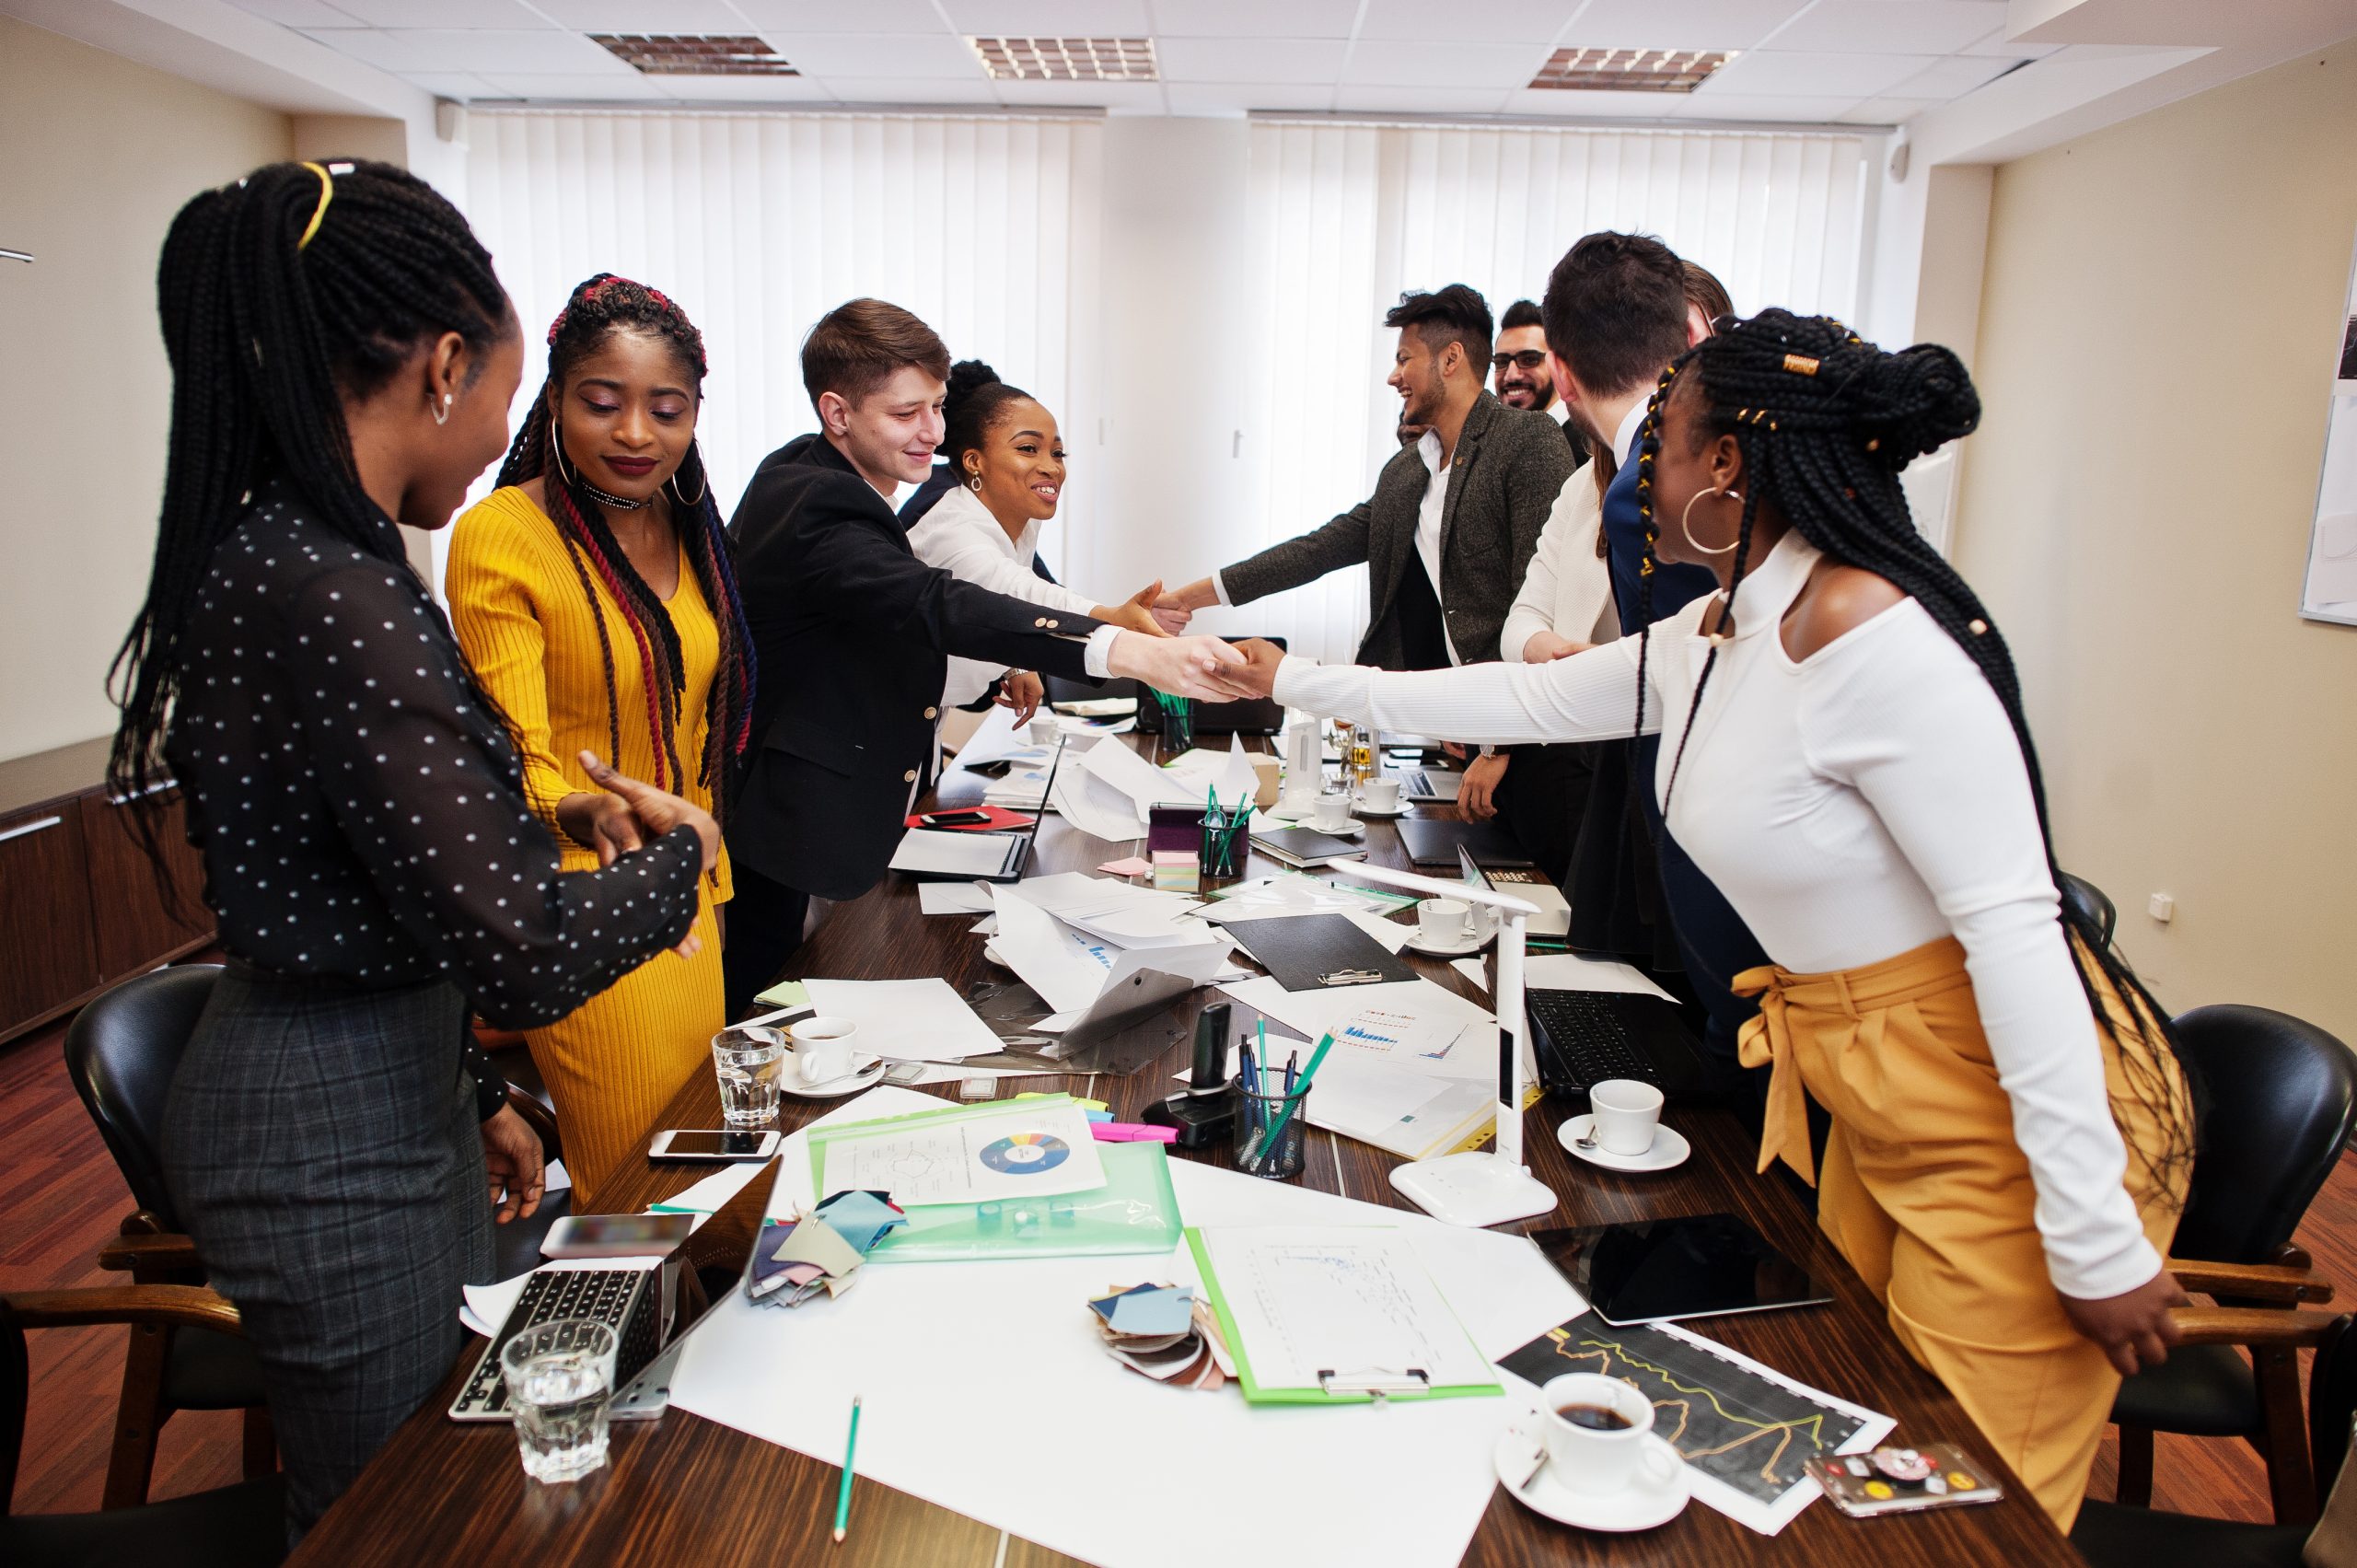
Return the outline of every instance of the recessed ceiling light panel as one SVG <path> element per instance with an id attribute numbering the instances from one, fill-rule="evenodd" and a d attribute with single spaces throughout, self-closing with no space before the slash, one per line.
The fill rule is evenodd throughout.
<path id="1" fill-rule="evenodd" d="M 992 79 L 1037 80 L 1124 81 L 1152 82 L 1159 79 L 1152 40 L 1142 38 L 999 38 L 970 37 L 968 41 Z"/>
<path id="2" fill-rule="evenodd" d="M 715 75 L 797 75 L 801 73 L 758 36 L 702 35 L 591 34 L 593 41 L 643 74 Z"/>
<path id="3" fill-rule="evenodd" d="M 1564 48 L 1557 50 L 1528 85 L 1535 88 L 1689 93 L 1736 56 L 1733 52 L 1661 50 Z"/>

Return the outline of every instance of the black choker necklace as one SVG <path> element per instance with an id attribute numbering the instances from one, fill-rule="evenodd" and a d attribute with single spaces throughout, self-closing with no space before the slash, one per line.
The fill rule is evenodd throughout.
<path id="1" fill-rule="evenodd" d="M 575 480 L 583 492 L 591 499 L 602 506 L 614 509 L 628 510 L 643 509 L 653 505 L 654 496 L 633 500 L 614 495 L 592 484 L 583 477 Z"/>

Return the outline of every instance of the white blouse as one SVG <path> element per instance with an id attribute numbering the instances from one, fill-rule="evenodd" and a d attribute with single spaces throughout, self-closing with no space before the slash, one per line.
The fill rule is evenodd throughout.
<path id="1" fill-rule="evenodd" d="M 1915 599 L 1905 599 L 1799 662 L 1786 654 L 1778 626 L 1820 557 L 1797 533 L 1787 533 L 1741 587 L 1735 635 L 1723 646 L 1679 768 L 1667 825 L 1780 965 L 1803 974 L 1867 966 L 1951 934 L 1962 945 L 1988 1042 L 2036 1188 L 2035 1217 L 2058 1291 L 2089 1300 L 2119 1295 L 2148 1282 L 2162 1267 L 2125 1188 L 2126 1150 L 2110 1113 L 2096 1024 L 2066 946 L 2026 769 L 2003 707 L 1977 668 Z M 1280 702 L 1388 729 L 1496 743 L 1589 740 L 1632 733 L 1639 640 L 1631 638 L 1543 665 L 1489 664 L 1442 671 L 1390 673 L 1285 658 L 1275 681 Z M 1715 594 L 1655 624 L 1647 668 L 1646 729 L 1662 731 L 1655 791 L 1669 780 L 1709 644 L 1698 631 Z"/>
<path id="2" fill-rule="evenodd" d="M 1036 519 L 1028 523 L 1019 540 L 1013 540 L 970 486 L 950 488 L 909 530 L 909 544 L 920 561 L 995 592 L 1075 614 L 1087 615 L 1097 601 L 1041 578 L 1032 570 L 1041 523 Z M 1006 670 L 981 661 L 953 656 L 949 660 L 942 705 L 958 706 L 971 702 L 992 688 Z"/>
<path id="3" fill-rule="evenodd" d="M 1612 641 L 1620 635 L 1608 563 L 1596 551 L 1601 529 L 1601 499 L 1593 471 L 1585 465 L 1567 479 L 1555 502 L 1501 633 L 1501 656 L 1509 663 L 1524 662 L 1524 650 L 1533 634 L 1548 630 L 1574 642 L 1596 644 Z"/>

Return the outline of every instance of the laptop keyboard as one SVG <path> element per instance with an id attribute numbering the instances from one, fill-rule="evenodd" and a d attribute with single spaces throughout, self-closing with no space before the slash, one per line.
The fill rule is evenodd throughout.
<path id="1" fill-rule="evenodd" d="M 633 1308 L 639 1299 L 638 1286 L 660 1274 L 644 1265 L 572 1270 L 534 1273 L 506 1322 L 483 1353 L 469 1381 L 449 1410 L 454 1418 L 504 1415 L 507 1408 L 508 1393 L 499 1364 L 499 1352 L 522 1330 L 543 1323 L 570 1318 L 587 1318 L 609 1324 L 624 1343 L 618 1356 L 617 1387 L 624 1380 L 624 1366 L 632 1376 L 654 1347 L 636 1342 L 648 1338 L 653 1313 L 637 1313 L 638 1322 L 633 1323 Z"/>
<path id="2" fill-rule="evenodd" d="M 1652 1061 L 1599 993 L 1570 991 L 1529 990 L 1525 996 L 1526 1012 L 1551 1047 L 1573 1083 L 1582 1087 L 1616 1077 L 1634 1079 L 1661 1086 L 1661 1077 Z"/>

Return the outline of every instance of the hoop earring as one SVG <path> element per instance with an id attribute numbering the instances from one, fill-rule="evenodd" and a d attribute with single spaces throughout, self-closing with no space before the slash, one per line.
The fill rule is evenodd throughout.
<path id="1" fill-rule="evenodd" d="M 681 491 L 679 482 L 679 470 L 676 470 L 668 482 L 673 500 L 683 508 L 691 508 L 701 504 L 708 493 L 709 485 L 708 470 L 702 472 L 703 482 L 700 486 L 698 494 L 694 498 L 687 498 Z M 701 451 L 696 451 L 700 465 L 701 470 Z"/>
<path id="2" fill-rule="evenodd" d="M 450 414 L 453 399 L 452 394 L 445 393 L 438 407 L 429 400 L 429 412 L 437 426 L 446 426 Z"/>
<path id="3" fill-rule="evenodd" d="M 1731 497 L 1739 503 L 1744 499 L 1740 493 L 1729 489 L 1722 491 L 1698 491 L 1689 499 L 1681 514 L 1680 531 L 1688 547 L 1695 552 L 1710 556 L 1723 555 L 1733 552 L 1736 547 L 1736 540 L 1724 546 L 1714 548 L 1701 546 L 1692 539 L 1689 523 L 1692 505 L 1706 495 Z"/>
<path id="4" fill-rule="evenodd" d="M 598 505 L 617 510 L 631 511 L 643 509 L 652 505 L 654 496 L 634 500 L 615 495 L 580 478 L 576 472 L 568 472 L 564 465 L 561 423 L 552 418 L 549 431 L 550 459 L 562 482 L 569 488 L 576 488 Z"/>
<path id="5" fill-rule="evenodd" d="M 981 494 L 982 487 L 982 479 L 979 472 L 975 472 L 969 481 L 969 487 L 977 494 Z"/>

